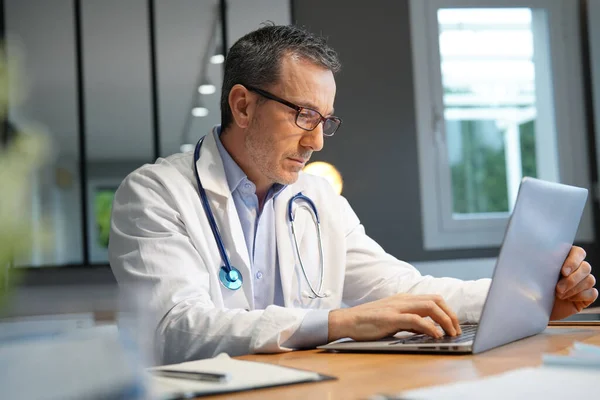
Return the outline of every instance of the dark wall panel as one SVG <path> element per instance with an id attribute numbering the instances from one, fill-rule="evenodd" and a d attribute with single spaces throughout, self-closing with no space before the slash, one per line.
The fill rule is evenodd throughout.
<path id="1" fill-rule="evenodd" d="M 365 226 L 367 233 L 392 254 L 404 260 L 418 261 L 455 258 L 496 257 L 498 249 L 487 249 L 448 251 L 425 251 L 423 247 L 418 162 L 408 1 L 373 0 L 366 3 L 353 3 L 340 0 L 319 1 L 315 0 L 303 0 L 293 2 L 295 23 L 329 37 L 329 42 L 338 52 L 342 62 L 342 69 L 337 78 L 336 114 L 344 119 L 344 125 L 336 136 L 327 139 L 324 150 L 314 158 L 332 162 L 342 173 L 344 180 L 344 194 Z"/>

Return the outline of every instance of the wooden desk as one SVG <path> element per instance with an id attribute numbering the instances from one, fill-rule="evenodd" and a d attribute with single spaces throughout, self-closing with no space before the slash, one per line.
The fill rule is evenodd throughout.
<path id="1" fill-rule="evenodd" d="M 541 334 L 506 345 L 474 356 L 468 355 L 441 356 L 436 355 L 376 354 L 341 353 L 329 353 L 318 350 L 300 351 L 271 355 L 252 355 L 240 357 L 242 359 L 270 363 L 313 371 L 338 377 L 336 381 L 303 384 L 209 397 L 214 399 L 365 399 L 376 393 L 397 393 L 401 391 L 415 388 L 478 378 L 499 373 L 520 367 L 540 365 L 542 353 L 566 354 L 573 342 L 578 341 L 590 344 L 600 345 L 600 326 L 593 327 L 551 327 Z"/>

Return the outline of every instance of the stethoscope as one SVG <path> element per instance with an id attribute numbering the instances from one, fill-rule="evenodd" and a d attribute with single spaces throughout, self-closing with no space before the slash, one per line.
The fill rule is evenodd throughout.
<path id="1" fill-rule="evenodd" d="M 324 276 L 324 257 L 322 244 L 322 240 L 319 216 L 314 202 L 309 198 L 301 193 L 298 193 L 289 200 L 287 212 L 291 227 L 295 250 L 304 276 L 312 294 L 307 291 L 302 292 L 303 296 L 312 299 L 329 297 L 331 295 L 330 291 L 322 292 Z M 294 226 L 295 212 L 292 207 L 295 202 L 303 202 L 295 209 L 304 208 L 310 212 L 317 229 L 319 245 L 320 269 L 320 277 L 319 286 L 316 291 L 310 282 L 301 258 Z M 205 191 L 202 185 L 197 168 L 197 164 L 200 154 L 200 149 L 203 141 L 203 137 L 198 142 L 195 148 L 194 157 L 194 168 L 200 197 L 224 265 L 219 269 L 219 280 L 224 287 L 231 290 L 237 290 L 243 285 L 243 277 L 240 271 L 231 264 L 229 258 L 226 253 L 225 248 Z"/>

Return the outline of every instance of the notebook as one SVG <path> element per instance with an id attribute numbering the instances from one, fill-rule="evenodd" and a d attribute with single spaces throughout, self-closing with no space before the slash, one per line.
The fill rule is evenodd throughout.
<path id="1" fill-rule="evenodd" d="M 150 391 L 154 399 L 170 400 L 233 392 L 302 383 L 316 382 L 336 379 L 335 377 L 323 375 L 315 372 L 307 371 L 264 363 L 234 359 L 224 353 L 213 358 L 153 368 L 158 370 L 165 369 L 183 371 L 196 371 L 218 373 L 227 373 L 230 377 L 229 381 L 223 383 L 188 380 L 158 376 L 149 373 Z"/>

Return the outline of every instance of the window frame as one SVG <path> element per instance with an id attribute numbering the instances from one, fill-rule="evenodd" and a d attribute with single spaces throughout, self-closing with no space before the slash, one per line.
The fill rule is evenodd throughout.
<path id="1" fill-rule="evenodd" d="M 534 44 L 540 57 L 550 57 L 550 70 L 536 61 L 536 105 L 539 115 L 555 111 L 552 125 L 547 125 L 548 118 L 537 118 L 547 124 L 536 124 L 536 130 L 552 130 L 556 131 L 555 140 L 536 140 L 536 153 L 546 155 L 538 158 L 538 177 L 590 189 L 590 182 L 585 119 L 579 11 L 579 3 L 567 0 L 410 0 L 409 6 L 414 82 L 415 105 L 424 249 L 431 250 L 488 247 L 495 247 L 501 245 L 510 213 L 492 213 L 472 218 L 454 218 L 452 211 L 451 171 L 448 159 L 445 138 L 445 124 L 437 12 L 438 8 L 510 8 L 525 7 L 535 9 L 544 9 L 545 13 L 533 13 Z M 591 201 L 587 201 L 576 239 L 581 242 L 593 241 L 594 237 Z M 546 22 L 538 20 L 545 15 Z M 540 29 L 543 24 L 549 29 Z"/>

